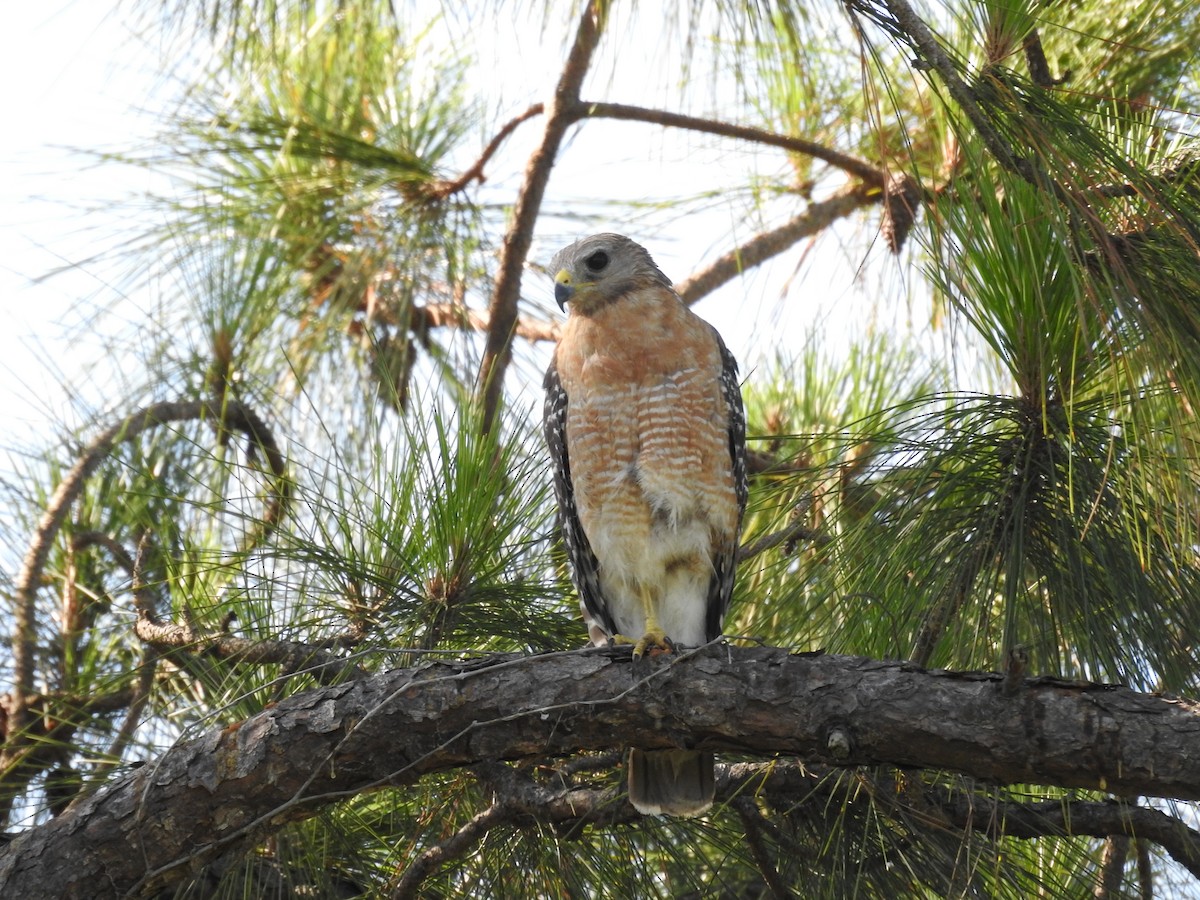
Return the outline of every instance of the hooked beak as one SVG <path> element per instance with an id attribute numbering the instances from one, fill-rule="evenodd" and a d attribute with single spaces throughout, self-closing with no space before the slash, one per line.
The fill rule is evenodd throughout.
<path id="1" fill-rule="evenodd" d="M 560 309 L 565 311 L 565 306 L 575 292 L 575 288 L 571 285 L 571 276 L 567 270 L 563 269 L 556 274 L 554 292 L 556 302 Z"/>

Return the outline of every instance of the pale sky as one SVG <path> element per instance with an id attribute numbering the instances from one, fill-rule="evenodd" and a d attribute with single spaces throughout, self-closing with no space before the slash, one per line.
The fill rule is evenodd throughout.
<path id="1" fill-rule="evenodd" d="M 79 361 L 94 355 L 98 345 L 77 331 L 81 311 L 99 302 L 111 303 L 117 293 L 107 284 L 109 269 L 103 262 L 88 263 L 47 279 L 47 274 L 109 248 L 122 222 L 111 202 L 139 191 L 145 177 L 127 167 L 101 166 L 74 149 L 102 151 L 127 147 L 152 128 L 152 119 L 134 109 L 153 105 L 163 85 L 154 75 L 155 55 L 132 38 L 127 27 L 114 19 L 108 4 L 52 0 L 41 3 L 15 3 L 6 8 L 6 49 L 0 56 L 0 83 L 5 84 L 5 139 L 0 144 L 0 300 L 4 315 L 0 338 L 0 411 L 9 426 L 4 430 L 24 444 L 32 431 L 53 433 L 48 420 L 65 416 L 68 409 L 57 372 L 77 380 Z"/>

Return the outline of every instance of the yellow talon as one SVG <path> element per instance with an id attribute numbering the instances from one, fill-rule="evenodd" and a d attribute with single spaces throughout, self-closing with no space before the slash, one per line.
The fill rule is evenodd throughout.
<path id="1" fill-rule="evenodd" d="M 635 645 L 633 652 L 633 659 L 641 659 L 647 651 L 657 649 L 669 652 L 674 652 L 674 646 L 666 634 L 656 623 L 652 623 L 641 638 Z"/>
<path id="2" fill-rule="evenodd" d="M 658 649 L 668 652 L 674 652 L 674 646 L 658 622 L 655 613 L 655 604 L 653 596 L 649 588 L 643 585 L 640 590 L 641 598 L 646 623 L 644 635 L 635 645 L 632 656 L 634 660 L 640 660 L 648 650 Z"/>

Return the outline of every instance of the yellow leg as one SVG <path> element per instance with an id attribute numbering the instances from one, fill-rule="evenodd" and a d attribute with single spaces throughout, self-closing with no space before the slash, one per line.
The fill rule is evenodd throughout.
<path id="1" fill-rule="evenodd" d="M 643 657 L 648 650 L 658 648 L 669 652 L 675 649 L 658 622 L 655 614 L 654 603 L 649 589 L 643 586 L 640 590 L 646 624 L 645 632 L 641 639 L 636 642 L 632 655 L 635 660 Z"/>

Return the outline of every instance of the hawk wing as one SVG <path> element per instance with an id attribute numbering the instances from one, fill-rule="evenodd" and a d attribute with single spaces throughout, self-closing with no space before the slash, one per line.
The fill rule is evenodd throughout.
<path id="1" fill-rule="evenodd" d="M 720 385 L 727 410 L 727 437 L 738 509 L 737 530 L 720 545 L 714 548 L 713 573 L 709 586 L 706 614 L 706 629 L 708 641 L 720 637 L 724 617 L 730 603 L 738 559 L 738 542 L 748 494 L 745 443 L 745 417 L 736 361 L 714 328 L 713 333 L 721 352 L 722 366 Z"/>
<path id="2" fill-rule="evenodd" d="M 600 588 L 598 562 L 578 517 L 571 474 L 566 432 L 568 407 L 568 397 L 560 381 L 556 363 L 552 360 L 544 378 L 545 398 L 543 427 L 553 466 L 553 479 L 558 508 L 558 522 L 569 559 L 571 575 L 587 613 L 611 635 L 617 634 L 617 628 L 606 607 Z"/>

